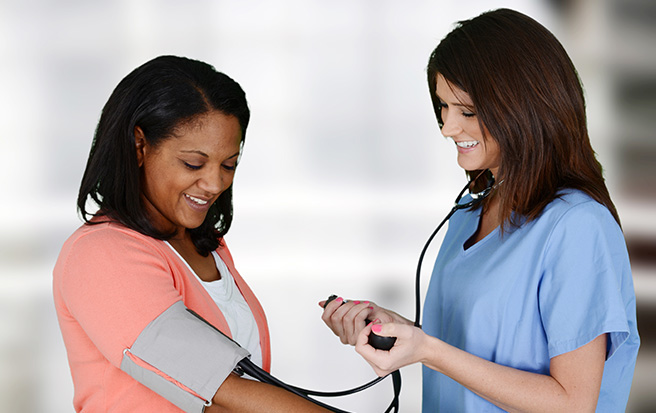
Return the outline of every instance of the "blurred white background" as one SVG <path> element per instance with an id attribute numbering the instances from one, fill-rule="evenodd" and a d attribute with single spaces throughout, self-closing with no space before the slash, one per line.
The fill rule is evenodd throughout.
<path id="1" fill-rule="evenodd" d="M 474 1 L 436 0 L 230 1 L 119 0 L 111 2 L 72 0 L 0 0 L 0 180 L 3 196 L 0 211 L 0 412 L 71 412 L 72 384 L 51 298 L 51 271 L 62 243 L 81 224 L 74 205 L 99 112 L 115 86 L 131 69 L 160 54 L 182 55 L 206 61 L 237 80 L 246 91 L 252 113 L 243 159 L 234 183 L 235 220 L 227 239 L 237 266 L 262 301 L 271 324 L 274 374 L 292 384 L 327 391 L 351 388 L 375 377 L 350 347 L 343 347 L 321 322 L 317 302 L 332 294 L 373 300 L 410 318 L 414 316 L 413 287 L 416 259 L 426 238 L 448 209 L 465 176 L 456 165 L 454 145 L 440 136 L 432 110 L 424 74 L 429 54 L 455 22 L 493 8 L 510 7 L 531 15 L 553 31 L 569 51 L 586 86 L 591 136 L 620 213 L 631 252 L 643 342 L 628 411 L 650 411 L 656 403 L 653 387 L 655 378 L 656 252 L 656 140 L 654 136 L 656 97 L 655 5 L 652 0 L 558 0 Z M 360 395 L 329 402 L 359 412 L 383 412 L 392 394 L 388 381 Z M 402 412 L 420 411 L 420 368 L 403 368 Z M 427 256 L 425 274 L 429 274 L 440 240 L 439 236 Z"/>

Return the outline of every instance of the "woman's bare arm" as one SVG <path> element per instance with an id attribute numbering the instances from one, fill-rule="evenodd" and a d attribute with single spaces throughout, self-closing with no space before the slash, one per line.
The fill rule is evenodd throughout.
<path id="1" fill-rule="evenodd" d="M 220 387 L 214 397 L 212 405 L 204 410 L 209 413 L 227 412 L 252 413 L 268 412 L 273 413 L 300 413 L 327 412 L 329 411 L 290 392 L 271 385 L 252 380 L 241 378 L 231 373 Z"/>

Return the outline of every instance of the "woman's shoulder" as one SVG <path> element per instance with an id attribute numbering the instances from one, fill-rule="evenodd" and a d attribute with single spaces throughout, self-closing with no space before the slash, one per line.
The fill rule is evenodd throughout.
<path id="1" fill-rule="evenodd" d="M 67 242 L 76 242 L 90 240 L 97 241 L 110 242 L 123 239 L 136 238 L 146 241 L 152 239 L 151 237 L 144 235 L 117 222 L 113 221 L 93 222 L 89 223 L 85 223 L 78 228 L 68 239 Z"/>
<path id="2" fill-rule="evenodd" d="M 77 279 L 73 274 L 77 274 L 87 278 L 93 278 L 94 274 L 99 277 L 106 273 L 116 273 L 127 272 L 132 268 L 145 266 L 149 268 L 168 268 L 175 259 L 173 254 L 164 242 L 145 235 L 114 222 L 102 222 L 104 223 L 84 224 L 75 231 L 64 243 L 58 257 L 53 271 L 55 282 L 62 282 L 63 278 Z"/>
<path id="3" fill-rule="evenodd" d="M 102 222 L 86 223 L 82 225 L 65 241 L 60 255 L 69 254 L 72 252 L 82 253 L 94 256 L 96 255 L 109 256 L 115 251 L 120 251 L 121 254 L 150 250 L 152 251 L 162 249 L 163 242 L 146 235 L 140 233 L 117 222 L 112 221 Z"/>

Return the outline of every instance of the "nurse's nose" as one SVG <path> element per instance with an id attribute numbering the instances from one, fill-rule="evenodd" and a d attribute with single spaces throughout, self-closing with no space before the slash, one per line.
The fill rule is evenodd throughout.
<path id="1" fill-rule="evenodd" d="M 442 117 L 443 125 L 441 129 L 441 133 L 442 133 L 444 137 L 453 137 L 458 135 L 462 132 L 462 128 L 457 120 L 453 114 L 448 110 L 443 108 L 442 113 Z"/>

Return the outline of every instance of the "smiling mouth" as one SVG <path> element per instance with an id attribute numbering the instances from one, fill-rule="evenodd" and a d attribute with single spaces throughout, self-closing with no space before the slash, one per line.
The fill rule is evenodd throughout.
<path id="1" fill-rule="evenodd" d="M 199 198 L 186 194 L 184 194 L 186 198 L 190 200 L 196 204 L 200 206 L 204 206 L 208 204 L 208 200 L 206 200 Z"/>
<path id="2" fill-rule="evenodd" d="M 471 148 L 479 144 L 479 142 L 477 141 L 464 141 L 460 142 L 455 142 L 458 147 L 463 148 Z"/>

